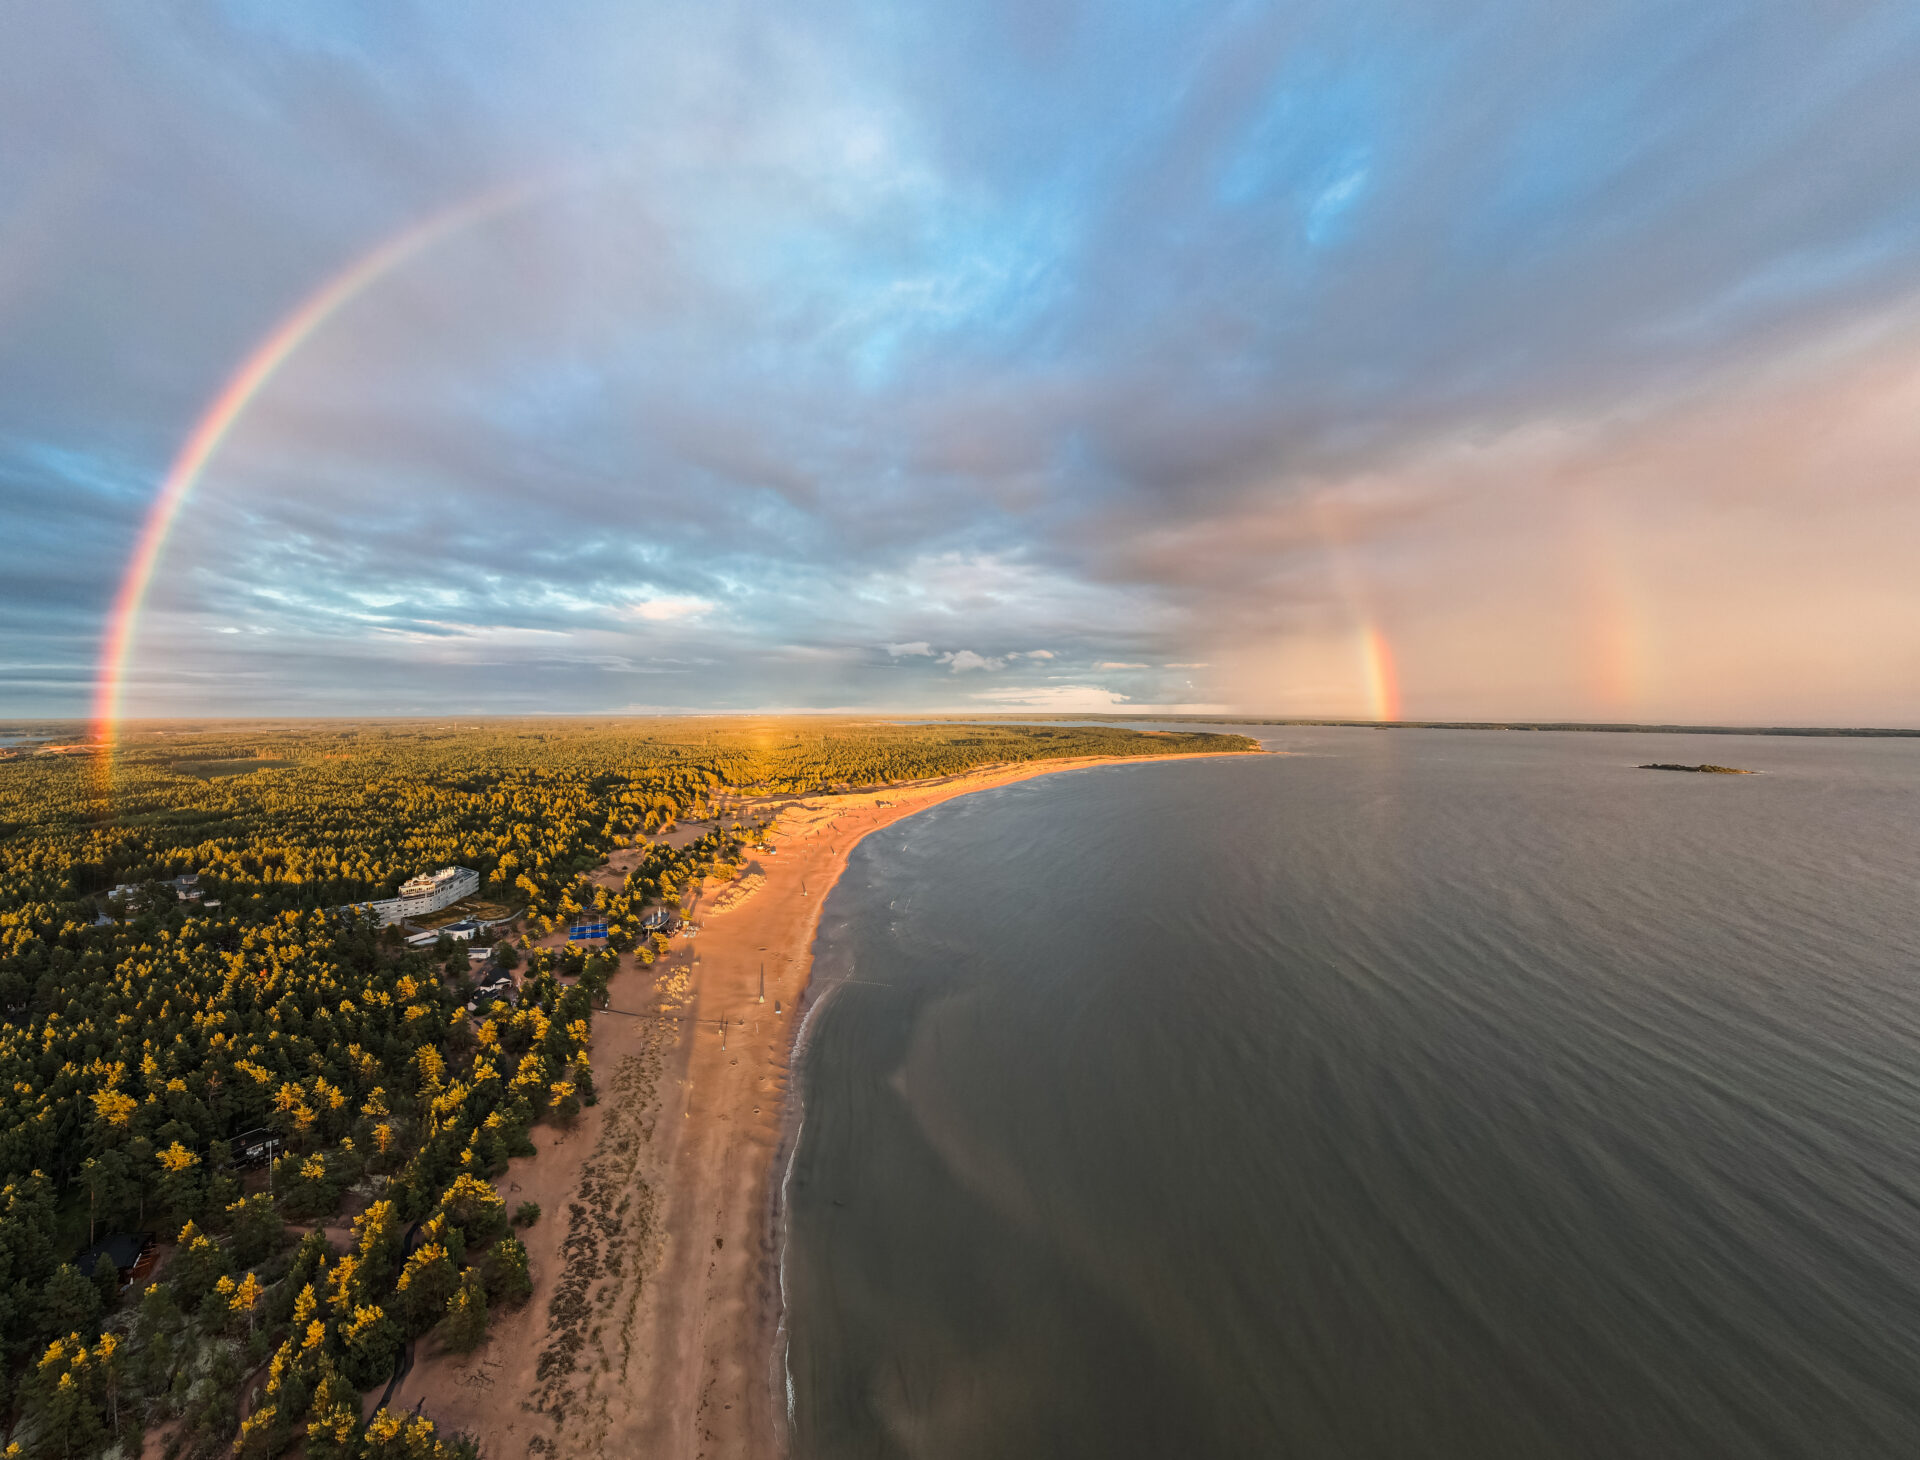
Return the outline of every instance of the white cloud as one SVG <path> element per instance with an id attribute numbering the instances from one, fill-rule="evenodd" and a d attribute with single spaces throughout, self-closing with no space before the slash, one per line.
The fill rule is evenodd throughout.
<path id="1" fill-rule="evenodd" d="M 1163 667 L 1167 669 L 1200 669 L 1210 667 L 1210 662 L 1204 661 L 1196 661 L 1192 662 L 1167 662 Z"/>
<path id="2" fill-rule="evenodd" d="M 1236 712 L 1232 706 L 1217 702 L 1175 702 L 1163 703 L 1137 700 L 1110 689 L 1087 685 L 1050 685 L 1042 687 L 1010 687 L 974 692 L 968 697 L 975 712 L 1016 713 L 1023 711 L 1066 714 L 1078 713 L 1097 714 L 1131 713 L 1160 716 L 1215 716 Z"/>
<path id="3" fill-rule="evenodd" d="M 1094 669 L 1103 671 L 1116 670 L 1133 670 L 1146 669 L 1151 667 L 1145 663 L 1110 661 L 1101 661 L 1094 665 Z"/>
<path id="4" fill-rule="evenodd" d="M 976 693 L 969 698 L 1006 710 L 1028 710 L 1060 712 L 1085 711 L 1108 711 L 1128 703 L 1127 697 L 1113 691 L 1091 686 L 1059 686 L 996 689 Z"/>
<path id="5" fill-rule="evenodd" d="M 1010 653 L 1006 656 L 1009 660 L 1024 658 L 1035 660 L 1052 660 L 1055 656 L 1052 651 L 1044 649 L 1037 649 L 1029 651 L 1017 651 Z"/>
<path id="6" fill-rule="evenodd" d="M 976 670 L 994 670 L 1004 667 L 1005 660 L 981 655 L 971 650 L 961 650 L 939 655 L 939 662 L 949 664 L 952 674 Z"/>
<path id="7" fill-rule="evenodd" d="M 651 622 L 672 622 L 696 617 L 711 611 L 714 606 L 710 601 L 692 597 L 659 597 L 628 605 L 623 611 L 627 616 Z"/>
<path id="8" fill-rule="evenodd" d="M 933 653 L 929 643 L 925 641 L 915 641 L 900 643 L 890 643 L 885 646 L 889 655 L 894 658 L 909 656 L 924 656 L 931 657 Z"/>
<path id="9" fill-rule="evenodd" d="M 477 644 L 508 645 L 537 645 L 544 656 L 552 653 L 552 640 L 570 640 L 577 637 L 567 631 L 516 624 L 495 624 L 413 618 L 404 625 L 371 624 L 366 631 L 371 636 L 432 647 L 454 647 Z"/>

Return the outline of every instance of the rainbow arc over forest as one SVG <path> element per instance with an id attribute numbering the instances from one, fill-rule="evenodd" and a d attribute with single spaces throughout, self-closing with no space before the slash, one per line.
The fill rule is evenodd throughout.
<path id="1" fill-rule="evenodd" d="M 451 237 L 549 194 L 568 179 L 551 177 L 507 183 L 459 201 L 392 234 L 329 277 L 285 315 L 252 348 L 199 415 L 169 467 L 145 519 L 109 610 L 94 682 L 91 729 L 105 766 L 111 766 L 123 711 L 124 692 L 144 605 L 173 529 L 207 469 L 246 412 L 283 365 L 338 314 L 377 283 Z M 1592 565 L 1597 598 L 1592 611 L 1597 643 L 1591 651 L 1600 693 L 1610 702 L 1634 703 L 1641 693 L 1647 655 L 1645 615 L 1634 611 L 1631 579 L 1617 550 L 1599 553 Z M 1403 714 L 1402 693 L 1392 645 L 1378 617 L 1371 612 L 1336 523 L 1323 510 L 1319 525 L 1334 584 L 1353 612 L 1358 644 L 1358 677 L 1368 712 L 1375 721 L 1395 721 Z"/>
<path id="2" fill-rule="evenodd" d="M 172 530 L 208 465 L 258 394 L 288 359 L 334 316 L 369 287 L 454 234 L 523 205 L 552 184 L 522 181 L 499 187 L 461 201 L 388 237 L 324 282 L 281 319 L 251 350 L 199 417 L 170 466 L 146 518 L 110 609 L 95 680 L 92 720 L 93 737 L 110 757 L 116 741 L 126 678 L 144 602 Z"/>

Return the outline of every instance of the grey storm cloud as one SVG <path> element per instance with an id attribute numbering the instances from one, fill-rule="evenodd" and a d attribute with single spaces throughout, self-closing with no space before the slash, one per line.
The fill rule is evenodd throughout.
<path id="1" fill-rule="evenodd" d="M 1652 641 L 1684 608 L 1695 635 L 1732 634 L 1747 598 L 1785 591 L 1836 635 L 1861 611 L 1842 570 L 1903 522 L 1904 500 L 1828 515 L 1806 479 L 1774 473 L 1731 533 L 1751 571 L 1720 577 L 1725 624 L 1686 597 L 1692 510 L 1732 510 L 1702 484 L 1701 450 L 1736 455 L 1741 410 L 1773 420 L 1782 378 L 1868 400 L 1911 340 L 1920 280 L 1920 20 L 1909 7 L 1413 5 L 823 5 L 790 12 L 595 3 L 122 7 L 80 1 L 19 11 L 0 63 L 0 522 L 15 562 L 0 583 L 0 706 L 15 714 L 79 712 L 113 592 L 170 460 L 232 372 L 299 302 L 403 230 L 504 187 L 522 196 L 368 282 L 287 356 L 223 441 L 171 534 L 136 642 L 127 707 L 139 712 L 798 706 L 1363 708 L 1356 635 L 1392 637 L 1410 706 L 1434 713 L 1919 713 L 1858 676 L 1782 700 L 1799 660 L 1751 661 L 1745 688 L 1688 700 L 1685 659 Z M 1631 609 L 1648 623 L 1630 675 L 1608 639 Z M 1771 567 L 1789 541 L 1820 549 L 1797 590 Z"/>

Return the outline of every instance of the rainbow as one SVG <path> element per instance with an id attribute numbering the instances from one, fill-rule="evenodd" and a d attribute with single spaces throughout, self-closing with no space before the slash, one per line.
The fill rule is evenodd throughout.
<path id="1" fill-rule="evenodd" d="M 1358 662 L 1362 691 L 1373 721 L 1398 721 L 1403 713 L 1398 673 L 1390 643 L 1371 606 L 1372 595 L 1366 591 L 1360 572 L 1348 549 L 1336 502 L 1324 496 L 1310 505 L 1310 519 L 1317 529 L 1331 588 L 1347 609 L 1357 640 Z"/>
<path id="2" fill-rule="evenodd" d="M 197 420 L 171 464 L 146 517 L 109 612 L 94 687 L 92 722 L 94 740 L 110 755 L 117 737 L 127 670 L 144 601 L 174 524 L 209 464 L 254 399 L 282 365 L 334 315 L 372 285 L 453 234 L 524 204 L 549 184 L 520 182 L 472 197 L 409 226 L 358 257 L 288 312 L 245 358 Z"/>
<path id="3" fill-rule="evenodd" d="M 1390 644 L 1377 623 L 1366 622 L 1361 633 L 1362 672 L 1372 719 L 1381 722 L 1398 721 L 1403 714 L 1397 673 Z"/>
<path id="4" fill-rule="evenodd" d="M 1611 719 L 1640 719 L 1648 702 L 1655 657 L 1651 627 L 1653 617 L 1622 532 L 1603 501 L 1591 499 L 1575 503 L 1577 540 L 1585 555 L 1587 656 L 1591 676 L 1585 690 L 1592 710 Z"/>

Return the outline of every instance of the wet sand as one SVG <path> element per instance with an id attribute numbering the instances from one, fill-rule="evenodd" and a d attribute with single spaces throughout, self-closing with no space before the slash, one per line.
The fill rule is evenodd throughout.
<path id="1" fill-rule="evenodd" d="M 478 1438 L 488 1460 L 606 1455 L 772 1457 L 785 1451 L 786 1417 L 780 1359 L 776 1183 L 792 1054 L 821 906 L 860 837 L 951 797 L 1059 771 L 1169 757 L 1028 762 L 941 780 L 783 802 L 769 855 L 752 855 L 736 883 L 709 883 L 691 910 L 698 932 L 649 969 L 623 957 L 608 1009 L 595 1016 L 591 1057 L 600 1101 L 568 1131 L 536 1127 L 537 1156 L 514 1160 L 498 1184 L 510 1208 L 536 1200 L 544 1214 L 525 1234 L 536 1291 L 524 1308 L 495 1315 L 487 1341 L 471 1355 L 444 1354 L 427 1338 L 391 1402 Z"/>

